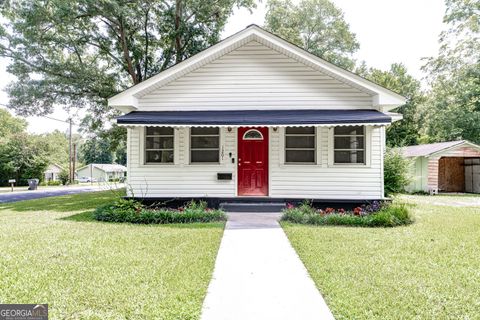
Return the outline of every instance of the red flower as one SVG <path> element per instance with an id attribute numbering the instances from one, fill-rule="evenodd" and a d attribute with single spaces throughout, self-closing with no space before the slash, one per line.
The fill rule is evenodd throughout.
<path id="1" fill-rule="evenodd" d="M 354 215 L 361 215 L 363 210 L 361 207 L 355 207 L 353 211 Z"/>
<path id="2" fill-rule="evenodd" d="M 334 213 L 335 211 L 335 209 L 333 208 L 326 208 L 325 211 L 326 214 Z"/>
<path id="3" fill-rule="evenodd" d="M 183 212 L 184 210 L 184 208 L 183 207 L 180 207 L 179 206 L 178 211 Z"/>
<path id="4" fill-rule="evenodd" d="M 344 208 L 340 208 L 339 210 L 338 208 L 338 212 L 343 215 L 345 213 L 345 209 Z"/>
<path id="5" fill-rule="evenodd" d="M 287 209 L 293 209 L 294 207 L 294 205 L 290 203 L 287 203 L 286 206 Z"/>

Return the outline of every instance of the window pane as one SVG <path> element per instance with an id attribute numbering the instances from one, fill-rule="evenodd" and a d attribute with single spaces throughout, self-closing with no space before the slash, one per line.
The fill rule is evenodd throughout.
<path id="1" fill-rule="evenodd" d="M 335 135 L 363 135 L 364 133 L 364 127 L 362 126 L 343 126 L 339 127 L 335 127 L 334 130 Z"/>
<path id="2" fill-rule="evenodd" d="M 358 163 L 362 164 L 365 163 L 364 160 L 364 151 L 335 151 L 334 154 L 334 159 L 335 163 Z"/>
<path id="3" fill-rule="evenodd" d="M 192 149 L 205 148 L 218 148 L 219 146 L 219 137 L 216 137 L 206 136 L 204 137 L 191 137 L 191 147 Z"/>
<path id="4" fill-rule="evenodd" d="M 149 135 L 173 135 L 173 128 L 169 127 L 147 127 L 146 130 L 146 134 Z"/>
<path id="5" fill-rule="evenodd" d="M 173 154 L 173 150 L 168 150 L 170 151 L 147 151 L 146 154 L 146 162 L 149 163 L 173 163 L 174 158 Z"/>
<path id="6" fill-rule="evenodd" d="M 286 130 L 286 134 L 314 134 L 315 132 L 315 128 L 313 127 L 287 127 Z"/>
<path id="7" fill-rule="evenodd" d="M 364 138 L 363 136 L 361 137 L 335 137 L 335 144 L 334 148 L 337 149 L 364 149 Z"/>
<path id="8" fill-rule="evenodd" d="M 146 140 L 146 149 L 173 149 L 173 137 L 147 137 Z"/>
<path id="9" fill-rule="evenodd" d="M 217 150 L 192 150 L 191 153 L 191 162 L 219 162 L 219 151 Z"/>
<path id="10" fill-rule="evenodd" d="M 286 136 L 286 148 L 314 148 L 315 146 L 315 137 L 313 136 Z"/>
<path id="11" fill-rule="evenodd" d="M 219 128 L 212 127 L 214 128 L 206 127 L 193 127 L 195 128 L 191 128 L 191 135 L 218 135 L 219 133 Z"/>
<path id="12" fill-rule="evenodd" d="M 262 134 L 257 130 L 253 130 L 255 129 L 251 130 L 250 130 L 245 133 L 243 139 L 249 140 L 247 139 L 258 140 L 262 140 L 263 138 Z"/>
<path id="13" fill-rule="evenodd" d="M 313 163 L 315 160 L 315 151 L 313 150 L 287 150 L 286 153 L 286 162 L 294 162 Z"/>

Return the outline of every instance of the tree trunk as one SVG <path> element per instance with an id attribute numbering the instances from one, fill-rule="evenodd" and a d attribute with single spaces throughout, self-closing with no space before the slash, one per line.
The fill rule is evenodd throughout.
<path id="1" fill-rule="evenodd" d="M 182 40 L 181 33 L 180 28 L 181 30 L 182 8 L 182 0 L 176 0 L 175 17 L 175 43 L 176 59 L 176 63 L 178 63 L 182 61 Z"/>
<path id="2" fill-rule="evenodd" d="M 119 30 L 120 35 L 122 50 L 123 48 L 123 54 L 125 61 L 127 65 L 127 70 L 132 79 L 133 83 L 133 84 L 137 84 L 139 82 L 135 72 L 129 52 L 128 45 L 125 32 L 124 25 L 122 20 L 120 17 Z"/>

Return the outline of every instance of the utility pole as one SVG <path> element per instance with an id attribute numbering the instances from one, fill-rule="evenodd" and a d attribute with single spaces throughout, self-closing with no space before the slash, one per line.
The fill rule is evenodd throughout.
<path id="1" fill-rule="evenodd" d="M 75 181 L 75 175 L 76 159 L 76 150 L 77 144 L 75 144 L 77 143 L 73 144 L 73 164 L 72 168 L 73 166 L 72 173 L 73 181 Z"/>
<path id="2" fill-rule="evenodd" d="M 69 124 L 69 180 L 70 184 L 73 184 L 73 180 L 72 163 L 72 119 L 71 116 L 68 120 Z"/>

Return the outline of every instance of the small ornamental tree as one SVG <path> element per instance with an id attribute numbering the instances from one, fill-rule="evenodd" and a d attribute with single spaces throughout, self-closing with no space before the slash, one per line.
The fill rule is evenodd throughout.
<path id="1" fill-rule="evenodd" d="M 410 181 L 409 171 L 410 161 L 403 157 L 399 151 L 394 149 L 387 149 L 384 158 L 384 183 L 385 195 L 389 195 L 397 193 L 403 192 Z"/>
<path id="2" fill-rule="evenodd" d="M 59 173 L 58 177 L 60 181 L 63 185 L 66 185 L 68 183 L 69 179 L 69 171 L 65 169 L 64 169 Z"/>

